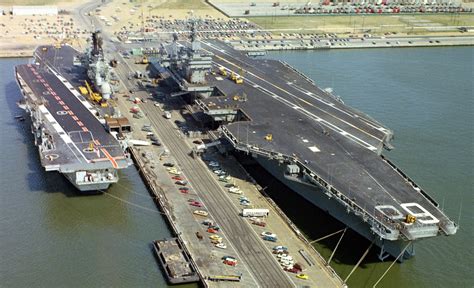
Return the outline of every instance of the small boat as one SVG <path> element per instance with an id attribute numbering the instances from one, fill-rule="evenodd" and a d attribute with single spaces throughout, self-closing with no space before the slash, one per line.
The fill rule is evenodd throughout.
<path id="1" fill-rule="evenodd" d="M 16 102 L 17 106 L 23 110 L 26 110 L 26 102 L 23 100 Z"/>

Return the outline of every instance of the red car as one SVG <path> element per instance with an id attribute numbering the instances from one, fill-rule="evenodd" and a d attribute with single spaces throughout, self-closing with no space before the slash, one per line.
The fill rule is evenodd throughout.
<path id="1" fill-rule="evenodd" d="M 203 204 L 197 201 L 193 201 L 195 202 L 191 202 L 190 205 L 192 206 L 199 207 L 203 207 Z"/>
<path id="2" fill-rule="evenodd" d="M 223 261 L 224 264 L 231 266 L 235 266 L 237 265 L 237 261 L 235 259 L 234 261 L 226 259 L 226 260 Z"/>
<path id="3" fill-rule="evenodd" d="M 266 227 L 266 223 L 261 221 L 253 221 L 252 224 L 263 227 Z"/>
<path id="4" fill-rule="evenodd" d="M 207 231 L 209 233 L 213 233 L 214 234 L 218 232 L 218 231 L 212 228 L 208 228 Z"/>
<path id="5" fill-rule="evenodd" d="M 292 267 L 294 268 L 288 268 L 290 269 L 285 268 L 284 270 L 285 270 L 292 273 L 297 273 L 302 272 L 296 268 Z"/>
<path id="6" fill-rule="evenodd" d="M 177 180 L 183 180 L 183 178 L 179 176 L 173 176 L 172 179 Z"/>
<path id="7" fill-rule="evenodd" d="M 185 193 L 185 194 L 189 193 L 189 190 L 191 190 L 187 187 L 180 187 L 179 190 L 181 193 Z"/>

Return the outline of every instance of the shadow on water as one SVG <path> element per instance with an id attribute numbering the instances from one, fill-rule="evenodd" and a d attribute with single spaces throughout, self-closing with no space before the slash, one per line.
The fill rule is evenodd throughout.
<path id="1" fill-rule="evenodd" d="M 68 197 L 74 197 L 86 195 L 77 192 L 77 189 L 58 172 L 46 172 L 41 165 L 37 148 L 34 144 L 34 138 L 30 130 L 31 124 L 31 120 L 27 112 L 18 107 L 17 102 L 22 99 L 21 93 L 15 81 L 11 81 L 5 85 L 5 95 L 7 95 L 8 101 L 6 101 L 11 120 L 3 124 L 14 127 L 22 138 L 21 142 L 26 146 L 27 152 L 27 163 L 19 163 L 19 165 L 27 164 L 28 171 L 25 177 L 27 183 L 30 191 L 34 192 L 61 193 Z M 15 116 L 24 116 L 25 121 L 19 121 L 15 120 Z"/>
<path id="2" fill-rule="evenodd" d="M 249 157 L 241 154 L 234 154 L 239 161 L 260 186 L 265 187 L 265 191 L 303 233 L 310 241 L 321 238 L 337 231 L 344 229 L 345 225 L 328 214 L 327 211 L 320 209 L 286 186 Z M 344 236 L 331 261 L 335 263 L 354 266 L 370 245 L 369 241 L 351 229 L 348 229 Z M 340 233 L 320 241 L 313 245 L 323 257 L 324 259 L 328 260 L 342 234 Z M 378 257 L 379 249 L 374 246 L 361 264 L 360 268 L 367 268 L 366 264 L 381 262 Z"/>

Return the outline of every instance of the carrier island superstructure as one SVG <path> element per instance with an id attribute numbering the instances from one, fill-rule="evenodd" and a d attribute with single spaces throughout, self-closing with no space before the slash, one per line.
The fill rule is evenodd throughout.
<path id="1" fill-rule="evenodd" d="M 126 134 L 131 128 L 126 118 L 103 117 L 99 106 L 87 100 L 76 88 L 84 85 L 89 68 L 78 63 L 78 59 L 84 56 L 70 46 L 64 45 L 41 46 L 36 49 L 32 63 L 16 66 L 15 70 L 17 82 L 24 97 L 25 107 L 31 118 L 31 130 L 34 136 L 34 143 L 38 147 L 41 163 L 46 171 L 57 171 L 61 173 L 80 191 L 102 191 L 118 181 L 119 177 L 117 171 L 127 167 L 132 163 L 124 151 L 126 147 Z M 108 84 L 101 83 L 105 91 L 110 91 Z M 98 77 L 92 80 L 95 84 L 102 79 Z M 96 36 L 94 36 L 94 45 L 97 50 Z"/>
<path id="2" fill-rule="evenodd" d="M 217 129 L 222 145 L 252 156 L 268 171 L 292 190 L 366 238 L 380 248 L 378 257 L 382 260 L 391 255 L 401 261 L 414 255 L 413 243 L 425 238 L 456 233 L 458 227 L 440 209 L 436 201 L 394 164 L 381 154 L 384 148 L 390 149 L 393 132 L 365 114 L 346 105 L 339 98 L 320 88 L 311 80 L 284 62 L 272 60 L 251 58 L 220 41 L 209 40 L 198 42 L 192 34 L 191 42 L 177 42 L 163 48 L 158 70 L 168 69 L 163 75 L 183 91 L 171 95 L 189 94 L 183 97 L 194 107 L 194 117 L 212 129 Z"/>

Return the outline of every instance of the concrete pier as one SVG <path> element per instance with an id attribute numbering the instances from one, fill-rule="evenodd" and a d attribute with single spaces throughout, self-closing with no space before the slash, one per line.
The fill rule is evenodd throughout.
<path id="1" fill-rule="evenodd" d="M 146 91 L 134 92 L 134 97 L 146 100 L 146 103 L 133 104 L 128 97 L 120 97 L 117 102 L 122 114 L 129 118 L 134 129 L 133 139 L 146 140 L 146 132 L 141 131 L 142 125 L 149 124 L 162 143 L 162 146 L 132 147 L 131 152 L 153 197 L 167 218 L 174 233 L 182 242 L 205 287 L 299 287 L 304 286 L 343 287 L 342 281 L 334 271 L 326 266 L 323 259 L 282 212 L 258 191 L 257 187 L 235 160 L 229 157 L 224 157 L 216 153 L 207 155 L 220 163 L 251 202 L 254 207 L 270 209 L 270 215 L 266 218 L 267 226 L 263 227 L 252 224 L 250 220 L 239 215 L 243 207 L 239 205 L 238 195 L 229 193 L 224 182 L 218 181 L 218 176 L 212 172 L 202 159 L 190 157 L 194 139 L 187 136 L 175 124 L 176 120 L 186 123 L 190 130 L 198 130 L 191 117 L 184 118 L 176 109 L 172 100 L 162 100 L 155 102 Z M 303 272 L 309 279 L 298 279 L 294 273 L 284 271 L 272 249 L 276 244 L 288 247 L 291 256 L 305 267 Z M 122 62 L 116 70 L 129 92 L 132 83 L 127 80 L 129 73 L 143 68 L 129 61 L 125 66 Z M 189 193 L 181 193 L 175 182 L 177 178 L 166 169 L 165 163 L 173 163 L 181 178 L 188 182 Z M 263 241 L 261 234 L 266 230 L 278 235 L 278 243 Z M 220 228 L 216 234 L 207 233 L 207 227 L 201 223 L 207 218 Z M 217 234 L 226 246 L 225 250 L 214 246 L 209 237 Z M 139 119 L 133 118 L 129 111 L 134 106 L 138 106 L 145 116 Z M 237 260 L 237 266 L 230 266 L 223 263 L 223 256 L 231 256 Z M 315 265 L 310 266 L 298 251 L 304 250 Z M 203 210 L 209 213 L 205 218 L 192 213 L 196 210 Z M 164 117 L 163 106 L 167 107 L 172 116 L 170 120 Z M 190 206 L 192 202 L 202 203 L 203 207 Z"/>

